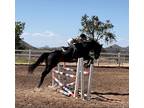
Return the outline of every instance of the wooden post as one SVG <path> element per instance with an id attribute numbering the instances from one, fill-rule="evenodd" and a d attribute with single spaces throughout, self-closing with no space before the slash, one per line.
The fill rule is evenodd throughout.
<path id="1" fill-rule="evenodd" d="M 118 64 L 120 68 L 121 59 L 120 61 L 120 51 L 118 54 Z"/>
<path id="2" fill-rule="evenodd" d="M 28 60 L 28 64 L 30 64 L 31 58 L 31 50 L 29 48 L 29 53 Z"/>

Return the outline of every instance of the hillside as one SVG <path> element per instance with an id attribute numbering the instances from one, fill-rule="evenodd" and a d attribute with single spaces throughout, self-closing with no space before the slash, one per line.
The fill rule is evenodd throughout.
<path id="1" fill-rule="evenodd" d="M 22 40 L 21 43 L 24 47 L 25 46 L 26 49 L 39 49 L 35 47 Z"/>
<path id="2" fill-rule="evenodd" d="M 129 46 L 127 47 L 122 47 L 118 45 L 114 44 L 114 45 L 104 48 L 104 51 L 110 53 L 118 53 L 119 52 L 128 54 L 129 52 Z"/>

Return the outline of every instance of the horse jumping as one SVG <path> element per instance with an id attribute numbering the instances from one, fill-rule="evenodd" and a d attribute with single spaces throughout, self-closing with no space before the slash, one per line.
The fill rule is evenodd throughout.
<path id="1" fill-rule="evenodd" d="M 29 73 L 33 73 L 34 69 L 38 66 L 39 66 L 40 63 L 45 62 L 46 66 L 43 72 L 42 71 L 41 79 L 38 85 L 38 89 L 41 86 L 44 80 L 44 79 L 49 72 L 60 62 L 71 62 L 79 60 L 77 59 L 83 57 L 85 61 L 86 60 L 87 60 L 87 64 L 86 62 L 85 66 L 89 67 L 91 63 L 92 64 L 94 59 L 98 59 L 99 58 L 102 47 L 103 46 L 98 43 L 98 42 L 94 40 L 92 40 L 85 42 L 81 43 L 77 43 L 67 48 L 68 49 L 64 52 L 61 50 L 57 50 L 50 52 L 43 53 L 33 65 L 32 63 L 29 67 Z M 92 50 L 94 53 L 94 57 L 95 58 L 91 57 L 89 54 Z"/>

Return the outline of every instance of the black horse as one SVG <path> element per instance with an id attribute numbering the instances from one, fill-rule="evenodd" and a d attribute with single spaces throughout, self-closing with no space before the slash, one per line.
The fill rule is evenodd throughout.
<path id="1" fill-rule="evenodd" d="M 99 58 L 102 47 L 102 45 L 101 45 L 96 41 L 92 40 L 90 41 L 81 43 L 77 43 L 67 48 L 68 49 L 64 52 L 61 50 L 56 50 L 52 52 L 46 52 L 41 55 L 35 63 L 29 66 L 29 71 L 31 74 L 34 70 L 40 63 L 45 62 L 46 66 L 44 71 L 42 72 L 41 79 L 39 83 L 38 88 L 42 85 L 43 82 L 45 77 L 52 69 L 53 68 L 60 62 L 68 62 L 77 61 L 78 58 L 83 57 L 85 61 L 86 59 L 87 61 L 88 62 L 84 65 L 89 66 L 92 62 L 93 64 L 93 58 L 97 59 Z M 92 50 L 94 53 L 94 58 L 90 56 L 89 54 Z"/>

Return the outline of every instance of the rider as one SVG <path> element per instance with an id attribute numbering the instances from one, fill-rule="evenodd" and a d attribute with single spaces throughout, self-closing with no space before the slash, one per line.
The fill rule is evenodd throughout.
<path id="1" fill-rule="evenodd" d="M 75 44 L 78 43 L 86 42 L 88 40 L 86 35 L 85 34 L 81 34 L 81 35 L 75 38 L 68 39 L 67 42 L 69 46 L 73 46 L 73 48 Z M 67 49 L 67 47 L 62 47 L 62 50 L 65 52 Z"/>
<path id="2" fill-rule="evenodd" d="M 68 45 L 70 45 L 78 43 L 86 42 L 88 40 L 86 35 L 85 34 L 81 34 L 81 35 L 75 38 L 70 39 L 67 41 Z"/>
<path id="3" fill-rule="evenodd" d="M 81 34 L 81 35 L 75 38 L 69 39 L 67 42 L 69 46 L 70 47 L 63 47 L 62 49 L 65 54 L 67 54 L 71 52 L 73 58 L 78 56 L 78 49 L 77 45 L 74 44 L 87 42 L 91 41 L 91 38 L 88 38 L 85 34 Z M 87 63 L 85 63 L 83 64 L 87 67 L 90 63 L 94 62 L 92 60 L 94 59 L 90 56 L 90 52 L 88 56 L 89 58 L 89 59 Z M 86 44 L 82 44 L 80 45 L 84 45 Z"/>
<path id="4" fill-rule="evenodd" d="M 86 35 L 84 34 L 82 34 L 78 37 L 79 43 L 86 42 L 88 40 Z"/>

